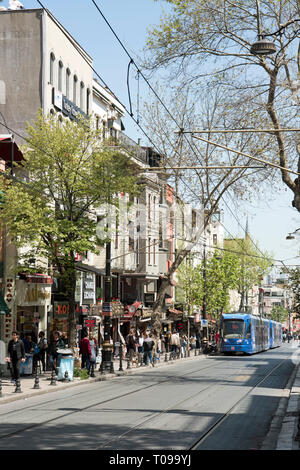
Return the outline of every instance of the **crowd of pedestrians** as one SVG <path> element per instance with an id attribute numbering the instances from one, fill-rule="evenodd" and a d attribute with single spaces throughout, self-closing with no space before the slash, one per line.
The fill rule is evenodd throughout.
<path id="1" fill-rule="evenodd" d="M 160 360 L 162 354 L 170 353 L 172 357 L 186 356 L 189 349 L 201 348 L 201 338 L 199 333 L 188 338 L 187 335 L 175 331 L 171 332 L 169 331 L 156 338 L 148 330 L 141 332 L 131 329 L 129 333 L 122 342 L 122 355 L 124 360 L 127 359 L 132 366 L 149 365 L 154 367 L 156 362 Z M 8 345 L 8 353 L 6 361 L 11 373 L 11 381 L 15 382 L 20 379 L 22 367 L 26 360 L 29 354 L 32 358 L 32 374 L 35 374 L 39 363 L 41 372 L 45 372 L 47 367 L 47 362 L 50 366 L 50 369 L 57 374 L 60 366 L 61 356 L 60 350 L 66 348 L 67 344 L 66 335 L 57 331 L 53 331 L 51 341 L 48 341 L 43 330 L 36 337 L 34 332 L 20 338 L 18 331 L 13 331 L 11 340 Z M 83 328 L 79 345 L 79 352 L 81 356 L 81 369 L 87 369 L 89 375 L 91 370 L 96 369 L 96 363 L 99 352 L 99 347 L 96 338 L 89 334 L 87 328 Z M 120 354 L 120 348 L 115 351 L 116 356 Z"/>

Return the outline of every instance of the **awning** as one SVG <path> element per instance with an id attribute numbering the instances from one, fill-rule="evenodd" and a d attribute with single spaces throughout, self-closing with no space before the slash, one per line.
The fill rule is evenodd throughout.
<path id="1" fill-rule="evenodd" d="M 120 321 L 130 321 L 135 314 L 135 312 L 129 312 L 127 313 L 121 317 L 120 316 Z"/>
<path id="2" fill-rule="evenodd" d="M 137 301 L 133 303 L 133 304 L 126 307 L 124 307 L 128 309 L 127 313 L 126 313 L 121 317 L 120 318 L 121 321 L 130 321 L 132 318 L 136 313 L 138 309 L 142 309 L 143 308 L 143 304 L 141 301 Z"/>
<path id="3" fill-rule="evenodd" d="M 53 278 L 50 276 L 45 274 L 39 273 L 30 274 L 26 273 L 20 273 L 19 275 L 20 279 L 22 279 L 29 283 L 53 284 Z"/>
<path id="4" fill-rule="evenodd" d="M 168 312 L 172 314 L 181 315 L 183 314 L 183 311 L 178 310 L 173 308 L 168 308 Z"/>
<path id="5" fill-rule="evenodd" d="M 24 158 L 22 153 L 15 142 L 13 140 L 13 136 L 10 134 L 0 134 L 0 159 L 3 160 L 7 163 L 11 163 L 11 161 L 20 163 Z"/>

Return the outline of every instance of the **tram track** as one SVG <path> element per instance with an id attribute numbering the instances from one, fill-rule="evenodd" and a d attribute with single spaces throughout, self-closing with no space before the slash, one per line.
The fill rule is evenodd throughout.
<path id="1" fill-rule="evenodd" d="M 159 380 L 147 386 L 144 385 L 134 390 L 131 390 L 125 393 L 121 393 L 113 397 L 98 401 L 82 408 L 72 409 L 68 412 L 45 421 L 41 423 L 35 423 L 7 433 L 0 436 L 0 442 L 5 439 L 10 438 L 30 430 L 43 427 L 54 422 L 68 417 L 77 413 L 81 413 L 94 407 L 104 405 L 123 398 L 132 396 L 148 389 L 152 389 L 168 382 L 172 382 L 185 376 L 198 374 L 205 370 L 219 367 L 220 363 L 218 360 L 216 364 L 212 364 L 196 369 L 191 369 L 183 373 L 166 378 L 168 379 Z M 125 437 L 147 424 L 161 416 L 170 412 L 181 405 L 185 402 L 199 396 L 218 384 L 214 383 L 209 385 L 177 402 L 171 406 L 155 412 L 138 423 L 133 425 L 131 428 L 117 436 L 104 442 L 100 445 L 94 448 L 94 450 L 105 449 L 109 448 L 113 443 L 117 443 Z M 266 380 L 279 368 L 285 363 L 284 359 L 267 373 L 262 379 L 260 376 L 256 383 L 225 413 L 219 418 L 202 434 L 200 438 L 189 447 L 188 450 L 196 450 L 199 445 L 219 426 L 227 419 L 237 406 L 238 406 L 252 393 L 254 389 L 260 385 Z M 46 406 L 58 400 L 53 398 L 37 406 Z M 19 411 L 14 410 L 0 415 L 1 416 L 10 415 Z M 83 394 L 79 392 L 73 395 L 71 399 Z M 32 409 L 32 405 L 29 405 L 21 410 Z"/>
<path id="2" fill-rule="evenodd" d="M 156 412 L 139 423 L 133 426 L 128 430 L 117 437 L 109 440 L 100 446 L 92 450 L 104 450 L 108 448 L 112 444 L 121 440 L 132 432 L 137 430 L 147 424 L 161 416 L 170 412 L 189 400 L 217 386 L 216 384 L 212 384 L 185 398 L 177 402 L 171 406 L 160 411 Z M 198 445 L 221 424 L 240 403 L 257 387 L 267 379 L 278 368 L 286 361 L 284 360 L 278 364 L 265 376 L 257 381 L 246 394 L 245 394 L 221 417 L 212 425 L 209 428 L 191 447 L 186 450 L 196 450 Z"/>
<path id="3" fill-rule="evenodd" d="M 278 364 L 274 367 L 272 369 L 267 375 L 257 381 L 255 385 L 252 386 L 250 390 L 249 390 L 225 413 L 212 424 L 203 434 L 200 439 L 199 439 L 187 450 L 197 450 L 200 444 L 206 439 L 224 422 L 241 403 L 253 392 L 253 390 L 259 386 L 266 380 L 278 369 L 287 361 L 284 359 Z"/>
<path id="4" fill-rule="evenodd" d="M 176 379 L 176 376 L 172 376 L 171 378 L 164 379 L 147 386 L 144 385 L 134 390 L 129 391 L 107 399 L 96 402 L 84 407 L 74 410 L 74 409 L 57 417 L 52 418 L 42 422 L 43 423 L 34 423 L 17 430 L 4 434 L 0 435 L 0 441 L 4 439 L 12 437 L 24 432 L 37 428 L 42 427 L 50 423 L 55 422 L 55 420 L 65 418 L 74 414 L 83 412 L 91 408 L 98 406 L 104 405 L 108 403 L 128 396 L 133 395 L 141 391 L 147 390 L 165 383 L 173 381 Z M 178 377 L 183 377 L 192 373 L 201 373 L 201 371 L 214 367 L 210 364 L 209 366 L 203 367 L 196 370 L 191 370 L 187 371 L 179 376 Z M 0 418 L 4 416 L 10 416 L 20 412 L 20 410 L 14 410 L 6 413 L 1 413 Z M 57 402 L 57 399 L 52 399 L 44 402 L 40 405 L 37 405 L 44 407 L 52 403 Z M 23 407 L 21 412 L 32 409 L 32 405 L 28 405 L 27 407 Z M 72 394 L 72 399 L 78 396 L 83 394 L 79 392 L 73 395 Z M 218 363 L 214 366 L 217 367 Z"/>

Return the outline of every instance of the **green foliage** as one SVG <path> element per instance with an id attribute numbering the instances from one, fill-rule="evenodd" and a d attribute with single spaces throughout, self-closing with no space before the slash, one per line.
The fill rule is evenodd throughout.
<path id="1" fill-rule="evenodd" d="M 294 312 L 296 313 L 298 318 L 300 318 L 300 268 L 298 267 L 292 268 L 288 267 L 290 268 L 285 268 L 284 267 L 283 272 L 288 275 L 287 285 L 292 292 L 293 294 L 293 303 L 292 307 Z"/>
<path id="2" fill-rule="evenodd" d="M 271 261 L 267 256 L 264 258 L 258 255 L 258 251 L 252 246 L 249 240 L 239 240 L 235 240 L 225 241 L 225 250 L 215 250 L 213 254 L 207 255 L 204 264 L 203 258 L 198 265 L 193 266 L 191 262 L 182 264 L 179 268 L 178 273 L 178 288 L 182 291 L 178 299 L 181 303 L 185 299 L 186 304 L 190 305 L 190 311 L 192 311 L 193 306 L 202 307 L 205 294 L 206 300 L 206 312 L 213 317 L 217 318 L 221 312 L 230 310 L 230 290 L 236 290 L 240 293 L 243 304 L 243 309 L 247 291 L 255 285 L 260 285 L 263 275 L 269 271 L 271 265 Z"/>
<path id="3" fill-rule="evenodd" d="M 289 314 L 287 310 L 282 306 L 273 306 L 271 311 L 270 318 L 275 321 L 277 321 L 281 323 L 283 323 L 288 320 Z"/>
<path id="4" fill-rule="evenodd" d="M 25 159 L 22 165 L 21 172 L 29 175 L 29 181 L 27 185 L 15 182 L 9 183 L 2 177 L 1 188 L 5 196 L 5 202 L 2 206 L 1 217 L 6 223 L 15 243 L 19 246 L 31 245 L 30 256 L 37 258 L 44 256 L 59 267 L 71 254 L 89 251 L 96 252 L 106 240 L 97 238 L 97 221 L 94 209 L 106 203 L 116 204 L 119 192 L 138 194 L 139 190 L 136 182 L 135 171 L 129 159 L 125 154 L 105 146 L 99 139 L 99 131 L 94 130 L 89 121 L 83 120 L 77 123 L 67 120 L 62 124 L 54 117 L 46 118 L 40 113 L 36 122 L 28 127 L 28 145 L 23 148 Z"/>
<path id="5" fill-rule="evenodd" d="M 85 380 L 89 378 L 89 374 L 87 369 L 84 369 L 74 368 L 73 376 L 75 377 L 79 377 L 81 381 L 82 380 Z"/>
<path id="6" fill-rule="evenodd" d="M 140 190 L 136 182 L 136 170 L 128 156 L 123 152 L 101 142 L 101 132 L 94 129 L 91 121 L 83 118 L 77 122 L 65 119 L 62 124 L 55 116 L 46 117 L 40 112 L 36 121 L 27 125 L 28 143 L 23 149 L 25 160 L 16 169 L 18 180 L 7 180 L 3 175 L 0 179 L 0 190 L 4 196 L 1 206 L 0 217 L 7 227 L 9 235 L 18 248 L 25 248 L 25 255 L 18 260 L 23 270 L 30 269 L 30 260 L 35 259 L 35 270 L 42 272 L 48 271 L 48 263 L 63 279 L 70 306 L 74 306 L 76 277 L 75 254 L 88 251 L 96 253 L 107 240 L 104 234 L 99 237 L 97 229 L 97 217 L 94 210 L 105 204 L 117 204 L 119 192 L 138 195 Z M 27 176 L 28 183 L 17 182 L 23 176 Z M 74 321 L 74 312 L 71 316 L 71 322 Z"/>

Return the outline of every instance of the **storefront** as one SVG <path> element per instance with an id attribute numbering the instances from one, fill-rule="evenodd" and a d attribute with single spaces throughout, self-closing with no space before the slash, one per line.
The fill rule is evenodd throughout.
<path id="1" fill-rule="evenodd" d="M 50 311 L 51 303 L 51 287 L 54 280 L 49 276 L 41 274 L 25 274 L 20 277 L 22 278 L 16 280 L 16 327 L 22 336 L 28 334 L 34 337 L 31 339 L 37 339 L 39 330 L 47 332 L 48 320 L 48 312 Z"/>

